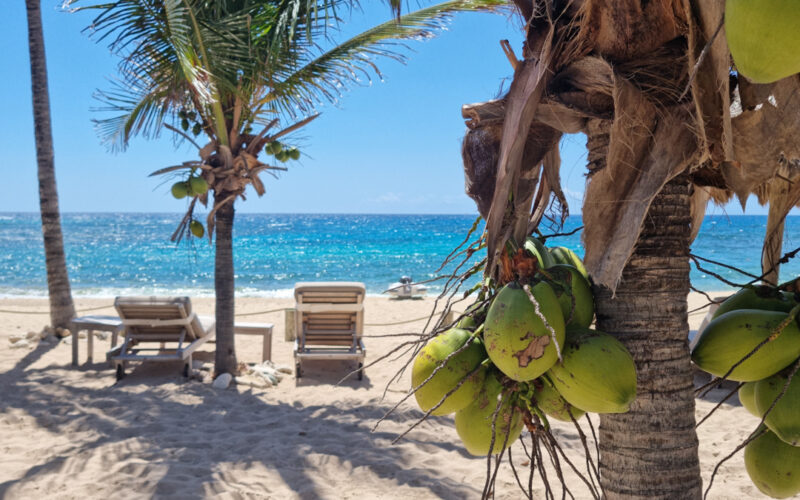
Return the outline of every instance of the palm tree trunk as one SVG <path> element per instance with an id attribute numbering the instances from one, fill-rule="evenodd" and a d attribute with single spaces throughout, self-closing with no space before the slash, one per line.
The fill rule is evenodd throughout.
<path id="1" fill-rule="evenodd" d="M 694 410 L 693 379 L 688 346 L 687 296 L 689 291 L 689 253 L 690 217 L 688 179 L 683 175 L 667 184 L 651 205 L 635 250 L 624 270 L 621 282 L 614 295 L 606 288 L 596 287 L 597 327 L 615 336 L 629 349 L 636 363 L 638 380 L 638 396 L 629 413 L 600 416 L 601 481 L 608 499 L 684 499 L 701 498 L 701 484 Z"/>
<path id="2" fill-rule="evenodd" d="M 54 166 L 54 153 L 53 149 L 45 52 L 40 7 L 40 0 L 26 0 L 32 88 L 33 106 L 40 204 L 50 308 L 51 325 L 55 328 L 67 328 L 75 313 L 68 276 L 63 241 Z"/>
<path id="3" fill-rule="evenodd" d="M 218 375 L 224 373 L 236 374 L 237 366 L 234 339 L 234 267 L 232 243 L 232 234 L 234 219 L 234 202 L 231 201 L 220 207 L 215 213 L 216 248 L 215 261 L 216 324 L 216 339 L 215 370 Z M 226 198 L 228 193 L 217 193 L 214 200 L 222 200 Z"/>

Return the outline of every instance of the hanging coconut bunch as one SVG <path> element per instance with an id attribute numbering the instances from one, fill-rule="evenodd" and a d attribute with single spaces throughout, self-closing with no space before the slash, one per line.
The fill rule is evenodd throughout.
<path id="1" fill-rule="evenodd" d="M 764 426 L 753 440 L 746 445 L 744 457 L 747 473 L 760 491 L 774 498 L 787 498 L 800 493 L 800 378 L 797 374 L 797 368 L 800 364 L 800 325 L 797 320 L 800 309 L 800 295 L 786 289 L 794 289 L 795 279 L 780 286 L 758 285 L 746 286 L 720 304 L 711 321 L 701 333 L 692 352 L 692 359 L 697 366 L 713 375 L 744 383 L 739 389 L 738 394 L 744 408 L 753 415 L 763 420 Z"/>
<path id="2" fill-rule="evenodd" d="M 202 114 L 191 109 L 192 103 L 188 101 L 176 114 L 181 127 L 167 126 L 170 130 L 194 144 L 198 149 L 200 160 L 185 162 L 181 165 L 164 168 L 149 175 L 153 176 L 185 171 L 185 176 L 173 183 L 170 190 L 175 199 L 190 199 L 188 209 L 172 237 L 172 241 L 179 241 L 185 235 L 213 238 L 214 214 L 221 206 L 234 201 L 238 197 L 245 199 L 246 186 L 251 185 L 258 196 L 265 194 L 265 187 L 259 175 L 264 172 L 285 171 L 286 167 L 278 164 L 300 159 L 301 155 L 299 148 L 283 143 L 278 139 L 306 125 L 319 115 L 313 115 L 271 135 L 271 130 L 278 124 L 278 120 L 270 121 L 258 135 L 251 134 L 253 123 L 244 123 L 241 104 L 235 105 L 233 111 L 225 119 L 232 120 L 242 128 L 242 134 L 235 129 L 230 131 L 228 145 L 223 144 L 216 138 L 201 148 L 187 132 L 196 136 L 205 130 L 214 139 L 214 130 L 208 122 L 201 118 Z M 214 193 L 214 203 L 206 218 L 206 224 L 195 218 L 194 213 L 197 201 L 207 206 L 209 192 Z M 276 164 L 271 164 L 258 159 L 262 152 L 273 158 Z"/>
<path id="3" fill-rule="evenodd" d="M 485 280 L 475 303 L 470 306 L 454 327 L 436 336 L 421 349 L 414 361 L 411 378 L 417 403 L 422 410 L 432 415 L 455 414 L 456 430 L 468 452 L 479 455 L 500 453 L 517 439 L 526 425 L 533 433 L 535 421 L 548 422 L 548 418 L 569 422 L 581 418 L 586 412 L 605 413 L 625 413 L 636 396 L 636 373 L 632 358 L 626 349 L 613 337 L 590 328 L 594 318 L 594 306 L 590 283 L 582 262 L 573 251 L 564 247 L 547 248 L 541 239 L 527 236 L 522 245 L 510 245 L 502 258 L 503 270 L 498 280 Z"/>

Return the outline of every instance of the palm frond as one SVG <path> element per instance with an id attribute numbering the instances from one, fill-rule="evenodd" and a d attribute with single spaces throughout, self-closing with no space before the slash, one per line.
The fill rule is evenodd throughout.
<path id="1" fill-rule="evenodd" d="M 309 59 L 295 69 L 287 66 L 276 68 L 275 74 L 269 75 L 279 81 L 273 83 L 273 90 L 261 102 L 275 101 L 285 113 L 294 114 L 296 109 L 307 113 L 323 100 L 334 102 L 349 85 L 362 83 L 362 79 L 369 82 L 374 75 L 380 78 L 381 74 L 374 60 L 387 57 L 404 63 L 408 49 L 404 42 L 429 39 L 446 26 L 454 13 L 464 11 L 495 11 L 508 5 L 505 0 L 451 0 L 410 13 L 372 28 L 336 46 Z M 313 48 L 308 48 L 307 53 L 314 53 Z"/>

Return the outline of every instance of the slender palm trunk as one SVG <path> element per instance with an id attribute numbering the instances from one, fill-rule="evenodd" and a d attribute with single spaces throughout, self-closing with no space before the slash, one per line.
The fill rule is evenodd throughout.
<path id="1" fill-rule="evenodd" d="M 54 165 L 54 156 L 51 127 L 49 96 L 45 53 L 40 6 L 40 0 L 26 0 L 32 88 L 33 106 L 39 189 L 40 205 L 50 308 L 51 323 L 53 327 L 67 328 L 75 313 L 68 276 L 62 234 Z"/>
<path id="2" fill-rule="evenodd" d="M 689 249 L 690 219 L 688 180 L 684 175 L 666 185 L 652 203 L 633 254 L 626 267 L 614 297 L 608 289 L 596 287 L 597 327 L 623 341 L 636 362 L 638 381 L 638 396 L 629 413 L 616 415 L 602 415 L 600 427 L 601 479 L 608 499 L 685 499 L 700 498 L 702 485 L 699 471 L 698 444 L 695 428 L 693 381 L 687 340 L 688 334 L 687 296 L 689 291 Z"/>
<path id="3" fill-rule="evenodd" d="M 234 267 L 232 243 L 232 235 L 235 209 L 232 201 L 219 208 L 215 214 L 216 247 L 215 262 L 216 323 L 216 342 L 215 369 L 217 374 L 228 373 L 235 375 L 237 364 L 234 341 Z M 228 194 L 220 193 L 214 199 L 225 199 Z"/>

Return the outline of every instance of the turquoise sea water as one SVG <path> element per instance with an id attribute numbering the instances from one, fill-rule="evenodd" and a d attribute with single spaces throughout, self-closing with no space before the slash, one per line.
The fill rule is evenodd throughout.
<path id="1" fill-rule="evenodd" d="M 453 248 L 463 241 L 475 218 L 467 215 L 362 215 L 236 214 L 234 244 L 237 294 L 241 296 L 290 296 L 295 281 L 353 280 L 366 282 L 369 294 L 378 294 L 402 275 L 411 275 L 416 281 L 434 277 L 436 269 Z M 70 278 L 75 296 L 111 296 L 123 294 L 168 294 L 213 295 L 213 250 L 204 239 L 177 246 L 168 240 L 181 216 L 177 214 L 92 214 L 63 214 L 63 226 Z M 6 214 L 0 214 L 0 296 L 46 296 L 46 281 L 39 214 Z M 706 218 L 692 249 L 694 254 L 733 265 L 755 274 L 760 274 L 760 245 L 766 226 L 766 216 L 711 216 Z M 787 218 L 784 251 L 800 247 L 800 215 Z M 724 290 L 728 286 L 693 267 L 691 277 L 694 287 L 704 290 Z M 556 238 L 554 243 L 574 249 L 580 255 L 584 254 L 579 234 Z M 730 270 L 708 264 L 708 269 L 732 281 L 742 283 L 750 279 Z M 782 267 L 781 279 L 800 275 L 800 257 Z M 568 218 L 562 233 L 580 226 L 580 216 Z M 441 286 L 431 283 L 434 291 Z"/>

